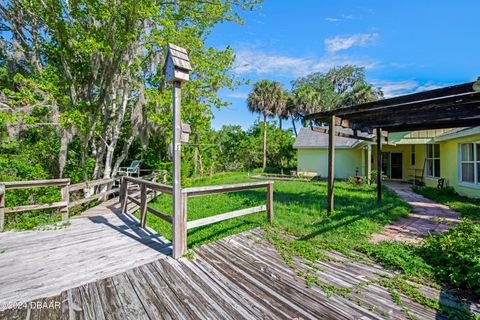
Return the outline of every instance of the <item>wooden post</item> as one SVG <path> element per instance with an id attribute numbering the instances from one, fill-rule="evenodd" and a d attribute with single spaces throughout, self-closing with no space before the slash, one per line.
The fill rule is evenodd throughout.
<path id="1" fill-rule="evenodd" d="M 367 173 L 366 173 L 368 184 L 371 184 L 371 170 L 372 152 L 372 148 L 370 142 L 367 146 L 367 162 L 366 167 Z"/>
<path id="2" fill-rule="evenodd" d="M 2 232 L 4 231 L 5 219 L 5 192 L 6 190 L 4 185 L 0 185 L 0 232 Z"/>
<path id="3" fill-rule="evenodd" d="M 123 213 L 127 213 L 128 195 L 128 182 L 123 176 L 122 178 L 122 186 L 121 190 L 122 194 L 121 211 Z"/>
<path id="4" fill-rule="evenodd" d="M 173 108 L 173 177 L 173 222 L 172 226 L 173 252 L 173 258 L 180 258 L 186 252 L 186 226 L 184 214 L 182 207 L 181 176 L 181 132 L 182 128 L 181 123 L 181 83 L 178 81 L 173 81 L 173 99 L 174 103 Z"/>
<path id="5" fill-rule="evenodd" d="M 122 178 L 120 178 L 119 193 L 119 200 L 120 208 L 123 203 L 123 191 L 124 193 L 123 189 L 124 185 L 123 184 Z"/>
<path id="6" fill-rule="evenodd" d="M 329 127 L 329 141 L 328 164 L 328 204 L 327 213 L 330 214 L 334 211 L 334 173 L 335 151 L 335 128 L 336 130 L 335 123 L 336 117 L 332 116 L 330 120 Z"/>
<path id="7" fill-rule="evenodd" d="M 145 184 L 141 184 L 140 189 L 141 189 L 140 196 L 140 211 L 141 217 L 140 226 L 145 229 L 147 217 L 147 189 Z"/>
<path id="8" fill-rule="evenodd" d="M 274 216 L 273 203 L 273 182 L 270 182 L 267 187 L 267 205 L 266 203 L 267 209 L 267 217 L 270 223 L 274 222 L 273 221 Z"/>
<path id="9" fill-rule="evenodd" d="M 376 130 L 377 142 L 377 201 L 381 202 L 382 198 L 382 166 L 383 168 L 382 161 L 382 156 L 383 158 L 382 151 L 382 145 L 381 128 L 377 128 Z"/>
<path id="10" fill-rule="evenodd" d="M 66 202 L 66 203 L 65 207 L 61 208 L 60 213 L 61 211 L 62 219 L 63 221 L 68 220 L 69 216 L 69 192 L 69 184 L 71 183 L 69 183 L 61 187 L 61 201 Z"/>

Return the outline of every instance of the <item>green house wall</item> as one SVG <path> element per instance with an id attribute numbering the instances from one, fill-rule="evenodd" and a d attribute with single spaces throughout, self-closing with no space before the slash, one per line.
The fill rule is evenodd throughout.
<path id="1" fill-rule="evenodd" d="M 328 175 L 328 149 L 297 149 L 297 172 L 302 175 L 309 176 L 319 176 L 325 179 Z M 358 175 L 364 175 L 364 163 L 363 156 L 364 152 L 361 148 L 347 149 L 339 149 L 337 148 L 335 152 L 335 178 L 340 179 L 345 179 L 355 175 L 358 169 Z"/>

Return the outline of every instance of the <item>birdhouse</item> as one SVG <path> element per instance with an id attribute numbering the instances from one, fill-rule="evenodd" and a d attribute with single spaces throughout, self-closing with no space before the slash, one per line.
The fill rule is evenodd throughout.
<path id="1" fill-rule="evenodd" d="M 191 132 L 191 129 L 189 124 L 182 123 L 182 129 L 181 138 L 181 142 L 186 143 L 188 143 L 189 139 L 189 136 Z"/>
<path id="2" fill-rule="evenodd" d="M 184 82 L 189 81 L 189 74 L 191 70 L 192 70 L 187 52 L 184 48 L 171 44 L 169 44 L 167 49 L 167 55 L 164 70 L 167 82 Z"/>

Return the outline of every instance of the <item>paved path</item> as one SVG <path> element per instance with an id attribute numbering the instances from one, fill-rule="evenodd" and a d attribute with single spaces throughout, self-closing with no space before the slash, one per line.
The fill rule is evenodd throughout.
<path id="1" fill-rule="evenodd" d="M 389 240 L 415 242 L 419 241 L 428 234 L 436 234 L 447 231 L 459 222 L 460 214 L 452 210 L 448 206 L 437 203 L 418 194 L 412 190 L 410 185 L 396 182 L 386 182 L 385 185 L 412 206 L 413 210 L 408 217 L 400 219 L 392 224 L 385 227 L 382 234 L 374 234 L 371 241 L 375 243 L 384 240 Z"/>

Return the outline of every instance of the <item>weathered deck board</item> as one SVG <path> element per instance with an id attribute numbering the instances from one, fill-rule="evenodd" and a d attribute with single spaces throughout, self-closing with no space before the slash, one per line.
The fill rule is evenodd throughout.
<path id="1" fill-rule="evenodd" d="M 119 213 L 118 200 L 113 199 L 87 211 L 85 215 L 71 220 L 71 224 L 59 230 L 12 232 L 0 233 L 0 248 L 6 251 L 0 255 L 0 306 L 10 303 L 31 301 L 38 298 L 58 295 L 65 290 L 98 280 L 108 278 L 113 275 L 162 258 L 171 253 L 170 243 L 150 229 L 142 229 L 138 227 L 138 220 L 129 215 Z M 79 289 L 82 297 L 87 297 L 101 289 L 115 297 L 113 289 L 102 285 L 99 289 L 94 286 Z M 83 310 L 83 316 L 89 316 L 84 312 L 90 310 Z M 112 307 L 109 303 L 103 307 Z"/>
<path id="2" fill-rule="evenodd" d="M 394 303 L 387 289 L 375 283 L 366 285 L 358 292 L 353 291 L 348 297 L 335 294 L 328 296 L 317 284 L 308 289 L 304 278 L 297 275 L 297 271 L 310 269 L 322 281 L 339 287 L 348 288 L 363 282 L 378 279 L 380 274 L 389 275 L 393 274 L 365 258 L 361 263 L 335 252 L 327 252 L 333 261 L 317 261 L 314 269 L 299 258 L 294 260 L 295 270 L 287 266 L 274 247 L 264 240 L 260 228 L 229 237 L 194 249 L 195 258 L 191 260 L 184 258 L 176 260 L 157 252 L 150 261 L 142 261 L 139 265 L 124 264 L 128 269 L 82 283 L 53 294 L 53 287 L 41 298 L 34 300 L 42 305 L 46 303 L 57 303 L 58 308 L 29 308 L 0 310 L 0 319 L 28 318 L 33 319 L 277 319 L 281 318 L 314 319 L 409 319 L 404 307 L 408 308 L 410 314 L 420 319 L 443 319 L 435 310 L 427 308 L 402 295 L 404 309 Z M 148 254 L 149 250 L 141 251 L 139 246 L 129 247 L 126 257 L 138 260 L 133 249 L 140 250 L 142 254 Z M 438 290 L 426 287 L 419 287 L 433 297 L 441 295 Z M 30 288 L 21 284 L 19 278 L 15 276 L 19 287 L 29 291 L 36 289 L 33 281 Z M 50 280 L 54 282 L 60 275 L 53 273 Z M 67 266 L 61 266 L 62 273 L 67 272 Z M 1 286 L 0 296 L 7 297 Z M 9 279 L 2 277 L 0 284 Z M 121 238 L 132 239 L 122 234 Z M 70 274 L 75 280 L 80 277 Z M 114 257 L 121 260 L 121 256 Z"/>

